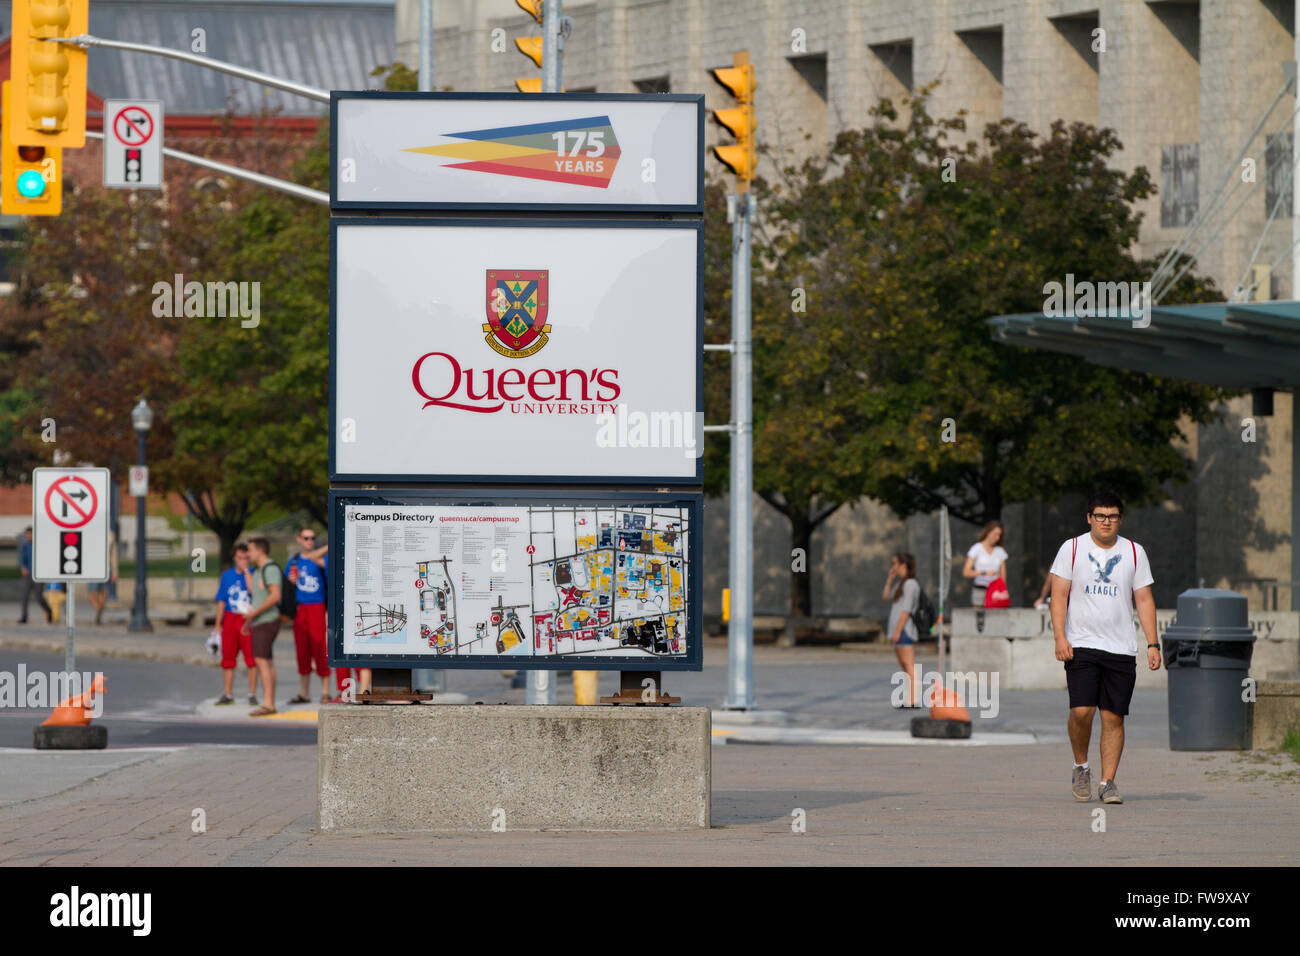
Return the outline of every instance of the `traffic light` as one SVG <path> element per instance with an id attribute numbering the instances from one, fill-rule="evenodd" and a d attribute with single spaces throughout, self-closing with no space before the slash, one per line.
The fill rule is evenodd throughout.
<path id="1" fill-rule="evenodd" d="M 72 44 L 48 42 L 50 38 L 69 38 L 88 32 L 88 0 L 13 0 L 11 50 L 12 110 L 6 109 L 3 118 L 5 128 L 13 142 L 63 148 L 81 148 L 85 142 L 87 74 L 87 51 Z"/>
<path id="2" fill-rule="evenodd" d="M 540 69 L 543 65 L 544 40 L 540 35 L 515 39 L 516 47 Z M 544 18 L 543 12 L 544 0 L 516 0 L 517 5 L 531 16 L 539 24 L 543 24 Z M 540 77 L 516 79 L 516 87 L 518 91 L 526 93 L 542 93 L 543 82 Z"/>
<path id="3" fill-rule="evenodd" d="M 57 215 L 61 212 L 62 190 L 61 160 L 62 148 L 55 146 L 18 144 L 10 137 L 10 125 L 6 122 L 0 122 L 0 212 L 9 215 Z M 5 80 L 0 88 L 0 121 L 9 116 L 11 109 L 11 83 Z"/>
<path id="4" fill-rule="evenodd" d="M 82 533 L 74 531 L 63 531 L 61 535 L 61 561 L 60 565 L 63 574 L 76 574 L 81 570 L 82 562 Z"/>
<path id="5" fill-rule="evenodd" d="M 714 146 L 713 153 L 737 176 L 736 191 L 740 193 L 747 192 L 753 177 L 756 164 L 754 102 L 755 77 L 747 50 L 733 54 L 733 66 L 729 68 L 717 68 L 710 71 L 716 80 L 730 90 L 737 103 L 737 108 L 713 110 L 714 120 L 732 133 L 736 140 L 734 145 Z"/>

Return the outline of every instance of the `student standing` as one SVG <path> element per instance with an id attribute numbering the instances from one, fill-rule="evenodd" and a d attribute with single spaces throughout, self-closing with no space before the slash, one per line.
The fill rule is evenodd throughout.
<path id="1" fill-rule="evenodd" d="M 258 706 L 256 694 L 258 671 L 252 649 L 251 633 L 245 630 L 246 615 L 251 608 L 251 595 L 246 584 L 246 576 L 249 566 L 249 550 L 246 544 L 240 543 L 235 546 L 232 566 L 224 571 L 219 581 L 216 596 L 216 620 L 214 629 L 220 636 L 224 690 L 222 697 L 217 700 L 218 705 L 233 705 L 233 682 L 239 654 L 242 651 L 248 675 L 249 705 Z"/>
<path id="2" fill-rule="evenodd" d="M 250 595 L 250 607 L 243 629 L 249 634 L 255 663 L 262 681 L 263 692 L 268 702 L 250 712 L 250 716 L 263 716 L 276 713 L 274 703 L 276 679 L 272 648 L 280 627 L 279 604 L 283 579 L 280 568 L 269 559 L 270 545 L 266 538 L 258 537 L 248 540 L 248 551 L 251 567 L 245 574 L 245 582 Z"/>
<path id="3" fill-rule="evenodd" d="M 1051 569 L 1053 580 L 1051 610 L 1057 660 L 1064 661 L 1069 697 L 1068 732 L 1074 756 L 1071 791 L 1077 801 L 1091 801 L 1091 777 L 1088 755 L 1094 712 L 1101 710 L 1101 779 L 1097 795 L 1104 803 L 1117 804 L 1124 802 L 1114 782 L 1124 743 L 1124 718 L 1128 712 L 1136 680 L 1137 638 L 1132 623 L 1134 605 L 1146 640 L 1147 663 L 1152 672 L 1160 667 L 1160 652 L 1156 634 L 1156 612 L 1149 561 L 1142 546 L 1117 534 L 1124 510 L 1119 496 L 1104 491 L 1090 497 L 1085 515 L 1091 532 L 1063 542 Z"/>
<path id="4" fill-rule="evenodd" d="M 984 607 L 988 585 L 1000 577 L 1006 581 L 1005 563 L 1009 555 L 1001 546 L 1004 531 L 1001 521 L 996 519 L 987 523 L 980 532 L 979 540 L 969 549 L 963 571 L 963 577 L 972 580 L 971 602 L 973 606 Z"/>
<path id="5" fill-rule="evenodd" d="M 326 640 L 325 567 L 323 559 L 326 551 L 315 547 L 316 537 L 314 530 L 308 526 L 300 529 L 297 538 L 299 550 L 289 562 L 287 572 L 290 584 L 296 588 L 296 610 L 293 622 L 293 629 L 300 682 L 300 692 L 288 702 L 292 704 L 310 702 L 310 681 L 313 665 L 322 682 L 321 702 L 329 699 L 329 673 Z"/>
<path id="6" fill-rule="evenodd" d="M 900 552 L 893 555 L 882 598 L 892 601 L 887 633 L 895 649 L 897 659 L 907 678 L 907 708 L 918 708 L 915 649 L 918 633 L 913 617 L 919 601 L 920 587 L 916 579 L 916 564 L 914 556 L 909 553 Z"/>

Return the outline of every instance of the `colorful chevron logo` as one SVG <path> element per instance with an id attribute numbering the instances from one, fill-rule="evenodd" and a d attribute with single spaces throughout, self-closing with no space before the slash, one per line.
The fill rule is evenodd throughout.
<path id="1" fill-rule="evenodd" d="M 468 142 L 407 148 L 403 151 L 461 160 L 446 167 L 494 174 L 606 188 L 615 170 L 621 152 L 608 115 L 445 134 Z"/>

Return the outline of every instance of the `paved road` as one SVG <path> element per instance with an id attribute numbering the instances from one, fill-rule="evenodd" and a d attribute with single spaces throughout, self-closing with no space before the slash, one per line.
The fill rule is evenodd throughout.
<path id="1" fill-rule="evenodd" d="M 653 863 L 854 863 L 1296 864 L 1300 859 L 1300 768 L 1290 757 L 1169 752 L 1163 691 L 1138 692 L 1121 779 L 1127 803 L 1106 810 L 1107 832 L 1093 832 L 1093 809 L 1068 797 L 1069 755 L 1062 740 L 1018 746 L 968 747 L 738 745 L 713 747 L 713 828 L 703 832 L 631 835 L 528 833 L 371 837 L 322 836 L 315 833 L 316 755 L 314 725 L 247 720 L 236 711 L 217 720 L 195 717 L 194 708 L 220 691 L 219 668 L 201 652 L 203 631 L 128 636 L 119 629 L 88 630 L 80 639 L 79 669 L 105 671 L 110 750 L 85 753 L 32 752 L 31 727 L 44 715 L 0 711 L 0 864 L 176 864 L 617 863 L 630 856 Z M 912 714 L 888 706 L 894 663 L 889 652 L 759 647 L 754 661 L 759 706 L 786 711 L 794 728 L 905 730 Z M 1059 738 L 1065 703 L 1061 692 L 1003 692 L 997 717 L 976 720 L 976 735 L 1021 731 Z M 0 671 L 61 668 L 61 630 L 0 627 Z M 692 703 L 720 704 L 726 687 L 725 643 L 711 641 L 702 673 L 666 676 L 665 688 Z M 496 671 L 450 673 L 448 688 L 488 702 L 523 700 Z M 807 833 L 793 833 L 790 825 L 796 807 L 807 811 Z M 203 810 L 207 831 L 193 833 L 194 810 Z M 613 691 L 615 676 L 604 675 L 601 692 Z M 280 670 L 293 676 L 291 659 Z"/>

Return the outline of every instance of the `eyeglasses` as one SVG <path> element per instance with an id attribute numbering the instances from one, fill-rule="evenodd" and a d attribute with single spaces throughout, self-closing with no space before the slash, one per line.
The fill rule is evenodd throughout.
<path id="1" fill-rule="evenodd" d="M 311 540 L 315 540 L 315 534 L 311 535 L 300 535 L 301 539 L 307 541 Z"/>
<path id="2" fill-rule="evenodd" d="M 1093 512 L 1090 516 L 1096 521 L 1100 523 L 1112 523 L 1117 522 L 1123 517 L 1119 514 L 1104 514 Z"/>

